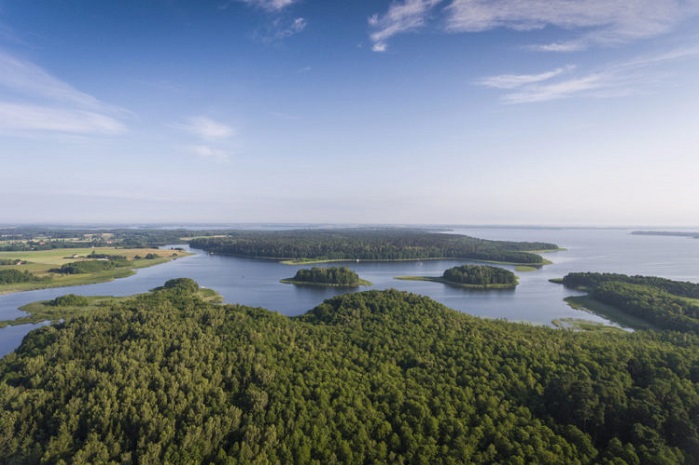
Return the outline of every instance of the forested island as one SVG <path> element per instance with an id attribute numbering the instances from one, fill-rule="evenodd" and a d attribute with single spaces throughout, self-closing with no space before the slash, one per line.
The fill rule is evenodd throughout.
<path id="1" fill-rule="evenodd" d="M 204 237 L 194 238 L 189 241 L 191 247 L 204 250 L 210 253 L 246 257 L 272 259 L 298 264 L 309 262 L 370 260 L 381 261 L 434 259 L 466 259 L 525 265 L 544 265 L 546 261 L 532 251 L 559 250 L 556 244 L 537 242 L 517 242 L 484 240 L 462 235 L 428 232 L 421 230 L 391 228 L 387 229 L 349 229 L 270 231 L 246 231 L 230 232 L 226 237 Z"/>
<path id="2" fill-rule="evenodd" d="M 699 334 L 699 284 L 688 282 L 675 281 L 658 277 L 634 276 L 612 273 L 599 273 L 586 272 L 582 273 L 571 273 L 558 281 L 570 288 L 587 291 L 592 299 L 612 306 L 625 314 L 644 321 L 657 328 Z"/>
<path id="3" fill-rule="evenodd" d="M 450 268 L 444 271 L 442 277 L 416 276 L 404 276 L 398 277 L 395 279 L 408 280 L 416 280 L 438 282 L 466 288 L 479 289 L 512 289 L 516 287 L 518 283 L 517 276 L 510 271 L 503 268 L 484 265 L 463 265 Z"/>
<path id="4" fill-rule="evenodd" d="M 302 285 L 310 285 L 328 287 L 341 287 L 350 288 L 362 286 L 370 286 L 370 282 L 360 279 L 356 272 L 347 267 L 313 267 L 309 269 L 301 269 L 297 271 L 294 277 L 281 280 L 282 283 Z"/>
<path id="5" fill-rule="evenodd" d="M 192 464 L 292 463 L 517 464 L 697 464 L 699 455 L 699 337 L 691 333 L 644 331 L 621 334 L 582 333 L 478 318 L 450 310 L 428 298 L 397 291 L 373 291 L 336 296 L 300 317 L 289 318 L 263 309 L 234 305 L 217 305 L 203 300 L 192 280 L 175 280 L 152 292 L 119 301 L 97 313 L 83 314 L 31 332 L 17 351 L 0 360 L 0 463 L 157 463 Z"/>

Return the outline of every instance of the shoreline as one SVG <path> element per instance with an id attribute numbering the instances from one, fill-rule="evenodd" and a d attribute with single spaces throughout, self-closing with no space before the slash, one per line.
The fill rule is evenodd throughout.
<path id="1" fill-rule="evenodd" d="M 68 275 L 56 275 L 47 280 L 40 279 L 48 275 L 48 269 L 59 268 L 61 264 L 68 263 L 72 261 L 86 261 L 87 256 L 73 257 L 79 251 L 84 253 L 84 249 L 54 249 L 47 251 L 12 252 L 12 254 L 28 258 L 25 265 L 2 267 L 6 269 L 28 270 L 40 280 L 25 282 L 0 284 L 0 295 L 7 295 L 21 292 L 96 284 L 112 281 L 134 275 L 138 269 L 161 265 L 177 259 L 193 255 L 194 253 L 177 250 L 146 248 L 148 249 L 122 249 L 110 247 L 104 248 L 89 249 L 90 251 L 109 252 L 115 254 L 127 254 L 131 258 L 126 266 L 91 273 Z M 163 255 L 156 258 L 148 259 L 143 258 L 135 259 L 135 256 L 146 255 L 150 253 L 159 253 Z M 40 261 L 31 258 L 32 254 L 37 255 Z M 52 257 L 54 255 L 60 256 L 60 258 Z M 2 259 L 4 253 L 0 253 Z M 70 257 L 63 256 L 70 254 Z"/>
<path id="2" fill-rule="evenodd" d="M 460 288 L 480 290 L 510 290 L 515 289 L 518 284 L 518 281 L 512 284 L 470 284 L 453 282 L 439 277 L 417 276 L 398 276 L 393 279 L 411 281 L 424 281 L 441 283 Z"/>

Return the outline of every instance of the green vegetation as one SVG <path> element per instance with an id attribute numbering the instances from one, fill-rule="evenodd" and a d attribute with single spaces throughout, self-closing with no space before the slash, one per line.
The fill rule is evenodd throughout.
<path id="1" fill-rule="evenodd" d="M 276 231 L 271 232 L 255 231 L 242 231 L 232 232 L 226 237 L 201 237 L 190 240 L 190 246 L 217 254 L 290 261 L 294 263 L 358 260 L 390 261 L 397 260 L 450 259 L 465 259 L 540 266 L 549 263 L 540 256 L 527 251 L 534 250 L 549 250 L 558 248 L 554 243 L 491 241 L 456 234 L 434 233 L 417 230 L 395 229 L 351 229 Z"/>
<path id="2" fill-rule="evenodd" d="M 284 279 L 280 282 L 301 285 L 311 285 L 337 287 L 358 287 L 362 285 L 368 286 L 372 284 L 367 281 L 362 280 L 354 271 L 347 267 L 328 267 L 326 268 L 314 267 L 310 269 L 302 269 L 298 270 L 293 278 Z"/>
<path id="3" fill-rule="evenodd" d="M 49 304 L 54 306 L 61 307 L 71 306 L 82 307 L 89 305 L 90 301 L 87 297 L 81 296 L 74 294 L 68 294 L 66 295 L 60 296 L 49 302 Z"/>
<path id="4" fill-rule="evenodd" d="M 38 282 L 42 279 L 35 277 L 32 273 L 27 270 L 21 271 L 17 269 L 9 269 L 5 270 L 0 270 L 0 285 L 5 284 L 11 284 L 33 282 Z"/>
<path id="5" fill-rule="evenodd" d="M 3 268 L 0 272 L 0 294 L 5 293 L 56 287 L 73 286 L 103 282 L 132 275 L 135 269 L 160 264 L 176 258 L 188 255 L 185 251 L 168 251 L 167 255 L 158 249 L 117 249 L 113 247 L 91 248 L 50 249 L 45 250 L 10 252 L 0 252 L 0 260 L 13 261 L 14 265 Z M 142 258 L 141 254 L 155 256 L 159 253 L 163 255 L 153 258 Z M 2 280 L 2 276 L 9 277 L 15 281 Z"/>
<path id="6" fill-rule="evenodd" d="M 403 276 L 397 277 L 394 279 L 407 280 L 414 280 L 438 282 L 461 287 L 475 289 L 511 289 L 516 287 L 518 283 L 516 275 L 508 270 L 498 267 L 479 265 L 464 265 L 450 268 L 445 270 L 442 277 L 419 277 Z"/>
<path id="7" fill-rule="evenodd" d="M 644 322 L 657 328 L 699 334 L 699 303 L 696 299 L 699 295 L 699 284 L 688 282 L 679 282 L 657 277 L 633 276 L 609 273 L 571 273 L 562 278 L 562 283 L 568 287 L 587 291 L 594 300 L 612 306 L 621 312 Z"/>
<path id="8" fill-rule="evenodd" d="M 50 272 L 64 274 L 76 274 L 95 273 L 113 269 L 119 266 L 113 260 L 86 260 L 82 261 L 73 262 L 62 265 L 60 268 L 51 269 Z M 124 262 L 121 266 L 127 265 L 129 263 Z"/>
<path id="9" fill-rule="evenodd" d="M 491 285 L 507 285 L 516 286 L 517 282 L 517 277 L 511 271 L 498 267 L 478 265 L 465 265 L 450 268 L 444 271 L 442 278 L 447 281 L 459 284 L 488 286 Z"/>
<path id="10" fill-rule="evenodd" d="M 2 463 L 158 463 L 187 464 L 291 463 L 516 464 L 699 464 L 699 336 L 669 332 L 606 333 L 565 331 L 475 318 L 448 309 L 430 299 L 396 291 L 353 293 L 330 299 L 302 317 L 288 318 L 262 309 L 206 303 L 183 282 L 165 286 L 149 294 L 122 300 L 99 312 L 73 317 L 30 333 L 17 351 L 0 360 L 0 455 Z"/>

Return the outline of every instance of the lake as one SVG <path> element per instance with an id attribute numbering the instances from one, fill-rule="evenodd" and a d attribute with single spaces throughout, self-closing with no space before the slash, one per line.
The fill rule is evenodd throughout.
<path id="1" fill-rule="evenodd" d="M 553 264 L 531 272 L 516 272 L 521 284 L 514 290 L 467 290 L 433 282 L 395 280 L 394 276 L 439 276 L 449 267 L 476 262 L 448 260 L 442 261 L 395 262 L 350 262 L 345 264 L 374 285 L 359 290 L 393 288 L 425 295 L 454 309 L 477 316 L 550 325 L 553 319 L 578 318 L 610 323 L 599 316 L 570 308 L 563 300 L 567 296 L 582 294 L 549 282 L 550 278 L 559 278 L 572 271 L 591 271 L 660 276 L 675 280 L 699 282 L 699 240 L 683 237 L 631 235 L 631 229 L 583 228 L 453 227 L 450 232 L 487 239 L 500 240 L 553 242 L 568 250 L 544 254 Z M 168 279 L 180 277 L 192 278 L 202 286 L 219 291 L 225 302 L 265 308 L 290 316 L 302 314 L 328 298 L 347 291 L 333 288 L 303 287 L 279 283 L 280 279 L 292 277 L 300 266 L 290 266 L 268 261 L 211 255 L 193 249 L 196 254 L 161 265 L 138 270 L 136 275 L 108 283 L 33 291 L 0 296 L 0 319 L 14 319 L 24 314 L 17 308 L 29 302 L 51 299 L 68 293 L 121 296 L 142 293 L 161 285 Z M 0 329 L 0 357 L 17 348 L 26 333 L 38 325 L 23 325 Z M 514 271 L 514 267 L 504 267 Z"/>

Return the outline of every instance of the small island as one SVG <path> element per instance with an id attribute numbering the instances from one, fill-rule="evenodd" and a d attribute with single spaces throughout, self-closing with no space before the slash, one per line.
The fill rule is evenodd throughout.
<path id="1" fill-rule="evenodd" d="M 464 265 L 446 269 L 441 277 L 401 276 L 394 279 L 439 282 L 460 287 L 475 289 L 512 289 L 516 287 L 518 283 L 517 276 L 510 271 L 499 267 L 484 265 Z"/>
<path id="2" fill-rule="evenodd" d="M 348 267 L 313 267 L 310 269 L 302 269 L 298 270 L 294 277 L 281 280 L 282 283 L 330 287 L 348 287 L 371 286 L 370 282 L 360 279 L 358 275 Z"/>

